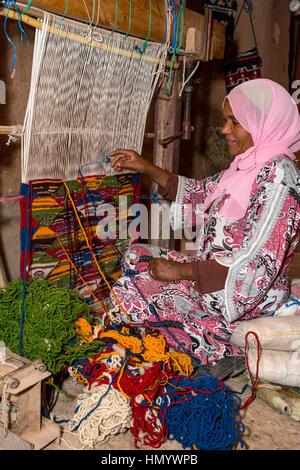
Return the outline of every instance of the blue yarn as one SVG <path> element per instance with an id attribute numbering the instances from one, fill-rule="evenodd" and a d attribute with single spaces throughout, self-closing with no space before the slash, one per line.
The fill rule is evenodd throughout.
<path id="1" fill-rule="evenodd" d="M 7 33 L 6 26 L 10 8 L 11 4 L 12 3 L 18 15 L 18 22 L 21 32 L 21 43 L 22 45 L 23 33 L 26 39 L 27 45 L 29 45 L 29 42 L 26 34 L 23 28 L 22 27 L 20 20 L 20 13 L 18 8 L 14 0 L 6 0 L 3 6 L 3 8 L 7 8 L 7 14 L 4 21 L 4 31 L 7 39 L 12 46 L 14 50 L 14 52 L 12 64 L 12 68 L 11 69 L 13 73 L 16 57 L 16 49 L 15 45 L 10 38 Z"/>
<path id="2" fill-rule="evenodd" d="M 159 202 L 157 203 L 161 204 L 160 201 L 165 200 L 165 199 L 158 196 L 158 191 L 153 189 L 152 190 L 151 196 L 147 197 L 148 196 L 140 196 L 141 199 L 150 199 L 155 202 Z"/>
<path id="3" fill-rule="evenodd" d="M 300 301 L 296 299 L 291 296 L 290 299 L 292 302 L 291 304 L 286 303 L 285 307 L 286 305 L 286 307 L 290 307 L 294 305 L 300 305 Z"/>
<path id="4" fill-rule="evenodd" d="M 26 34 L 22 26 L 20 19 L 20 13 L 16 3 L 15 4 L 15 0 L 12 0 L 12 2 L 17 12 L 18 16 L 18 21 L 19 27 L 21 31 L 21 45 L 22 43 L 23 34 L 25 36 L 27 45 L 29 45 L 29 42 Z"/>
<path id="5" fill-rule="evenodd" d="M 7 33 L 6 26 L 8 16 L 10 7 L 10 2 L 11 1 L 7 0 L 4 5 L 4 8 L 7 8 L 8 11 L 4 21 L 4 31 L 7 39 L 10 43 L 12 46 L 14 50 L 14 52 L 12 64 L 12 72 L 13 72 L 16 56 L 16 48 L 14 44 L 11 40 Z"/>
<path id="6" fill-rule="evenodd" d="M 236 420 L 240 407 L 240 399 L 227 389 L 216 377 L 201 377 L 191 384 L 191 380 L 186 377 L 179 377 L 179 379 L 173 379 L 166 388 L 166 393 L 158 398 L 160 410 L 169 434 L 169 439 L 175 439 L 182 444 L 183 448 L 187 448 L 201 450 L 228 450 L 233 449 L 235 442 L 239 441 L 243 447 L 244 444 L 239 435 L 244 432 L 245 428 L 242 422 Z M 176 391 L 175 386 L 184 389 L 185 394 L 179 393 L 183 390 Z M 210 393 L 202 393 L 205 391 Z"/>
<path id="7" fill-rule="evenodd" d="M 120 372 L 127 357 L 127 355 L 126 354 L 122 361 L 122 363 L 119 370 L 115 375 L 112 381 L 110 382 L 106 391 L 99 399 L 96 405 L 82 418 L 73 430 L 73 431 L 78 429 L 84 420 L 85 420 L 99 407 L 102 400 L 109 392 L 111 388 L 113 382 Z M 78 407 L 75 411 L 76 414 L 76 412 L 79 408 Z"/>
<path id="8" fill-rule="evenodd" d="M 63 423 L 67 423 L 71 420 L 63 419 L 59 420 L 53 419 L 54 422 L 58 424 Z M 43 413 L 47 419 L 51 420 L 51 418 L 48 413 L 47 413 L 45 409 L 43 409 Z"/>

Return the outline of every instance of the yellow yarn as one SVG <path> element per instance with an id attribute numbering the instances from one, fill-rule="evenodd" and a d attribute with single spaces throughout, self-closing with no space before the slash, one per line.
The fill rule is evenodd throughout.
<path id="1" fill-rule="evenodd" d="M 92 328 L 88 321 L 87 320 L 83 318 L 80 318 L 74 322 L 78 325 L 78 327 L 75 331 L 81 335 L 86 336 L 81 340 L 84 342 L 91 342 L 94 340 Z"/>
<path id="2" fill-rule="evenodd" d="M 119 346 L 129 350 L 132 354 L 141 354 L 141 355 L 145 362 L 152 363 L 160 361 L 169 361 L 171 367 L 174 372 L 179 372 L 180 374 L 190 376 L 193 371 L 192 361 L 190 357 L 183 353 L 176 351 L 166 352 L 167 345 L 165 339 L 162 335 L 154 335 L 148 334 L 142 339 L 129 335 L 129 328 L 123 327 L 120 333 L 114 330 L 110 330 L 106 331 L 102 328 L 99 329 L 98 336 L 101 339 L 105 337 L 114 339 L 118 342 Z"/>
<path id="3" fill-rule="evenodd" d="M 129 329 L 123 327 L 120 333 L 114 330 L 110 330 L 106 332 L 102 329 L 98 332 L 98 338 L 102 339 L 102 338 L 106 337 L 114 339 L 118 342 L 121 347 L 128 349 L 131 353 L 136 354 L 140 354 L 143 350 L 143 345 L 142 340 L 136 337 L 129 335 Z"/>
<path id="4" fill-rule="evenodd" d="M 170 356 L 170 363 L 174 372 L 179 371 L 179 373 L 183 375 L 190 376 L 192 373 L 194 369 L 191 358 L 185 354 L 177 351 L 171 351 Z"/>
<path id="5" fill-rule="evenodd" d="M 143 359 L 147 362 L 153 363 L 160 360 L 164 361 L 169 359 L 169 353 L 166 353 L 166 343 L 164 338 L 162 335 L 154 336 L 147 334 L 143 340 L 143 343 L 145 347 L 145 351 L 142 355 Z"/>

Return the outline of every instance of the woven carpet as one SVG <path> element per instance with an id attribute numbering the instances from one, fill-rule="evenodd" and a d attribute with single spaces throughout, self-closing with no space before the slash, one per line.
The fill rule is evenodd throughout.
<path id="1" fill-rule="evenodd" d="M 21 258 L 20 269 L 22 279 L 25 274 L 24 268 L 26 263 L 26 278 L 39 277 L 57 286 L 70 288 L 76 291 L 86 299 L 92 311 L 98 316 L 110 307 L 109 290 L 104 276 L 111 287 L 121 273 L 119 260 L 128 246 L 136 241 L 130 237 L 130 224 L 133 224 L 134 216 L 129 209 L 131 205 L 139 202 L 141 183 L 140 174 L 126 174 L 114 176 L 90 176 L 70 181 L 56 180 L 40 180 L 21 185 L 21 219 L 20 235 L 21 243 Z M 110 223 L 108 213 L 103 210 L 108 203 L 115 210 L 110 213 Z M 104 228 L 116 228 L 115 234 L 111 231 L 105 232 L 109 235 L 103 238 Z M 126 196 L 122 201 L 122 207 L 119 203 L 121 196 Z M 119 231 L 122 223 L 126 230 Z M 99 238 L 99 227 L 103 229 Z"/>

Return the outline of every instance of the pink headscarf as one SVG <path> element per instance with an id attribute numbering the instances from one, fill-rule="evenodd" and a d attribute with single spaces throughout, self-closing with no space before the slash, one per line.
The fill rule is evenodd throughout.
<path id="1" fill-rule="evenodd" d="M 300 149 L 300 117 L 297 106 L 290 94 L 280 85 L 270 80 L 260 78 L 245 82 L 233 89 L 226 97 L 229 101 L 235 117 L 245 130 L 251 134 L 254 145 L 242 154 L 236 156 L 230 166 L 224 173 L 214 192 L 206 198 L 204 209 L 206 210 L 216 198 L 225 193 L 229 195 L 225 202 L 220 214 L 233 221 L 243 218 L 249 204 L 251 189 L 255 178 L 260 169 L 274 156 L 282 154 L 286 155 L 293 160 L 297 157 L 293 154 Z"/>

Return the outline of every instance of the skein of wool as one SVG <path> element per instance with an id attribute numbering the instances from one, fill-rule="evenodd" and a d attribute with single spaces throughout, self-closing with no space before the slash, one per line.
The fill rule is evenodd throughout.
<path id="1" fill-rule="evenodd" d="M 129 400 L 118 390 L 105 384 L 101 384 L 91 393 L 85 393 L 79 396 L 77 402 L 78 407 L 73 418 L 69 424 L 70 432 L 78 428 L 79 436 L 81 443 L 92 448 L 98 443 L 103 444 L 112 436 L 124 432 L 132 426 L 132 413 Z"/>
<path id="2" fill-rule="evenodd" d="M 232 392 L 227 389 L 224 384 L 215 377 L 207 376 L 201 376 L 194 379 L 180 376 L 172 380 L 170 384 L 166 387 L 166 393 L 161 395 L 157 402 L 161 408 L 162 421 L 167 429 L 169 435 L 169 439 L 174 439 L 181 443 L 184 448 L 203 450 L 232 450 L 237 440 L 244 446 L 239 434 L 244 432 L 244 424 L 235 420 L 239 413 L 240 403 L 240 399 Z"/>

